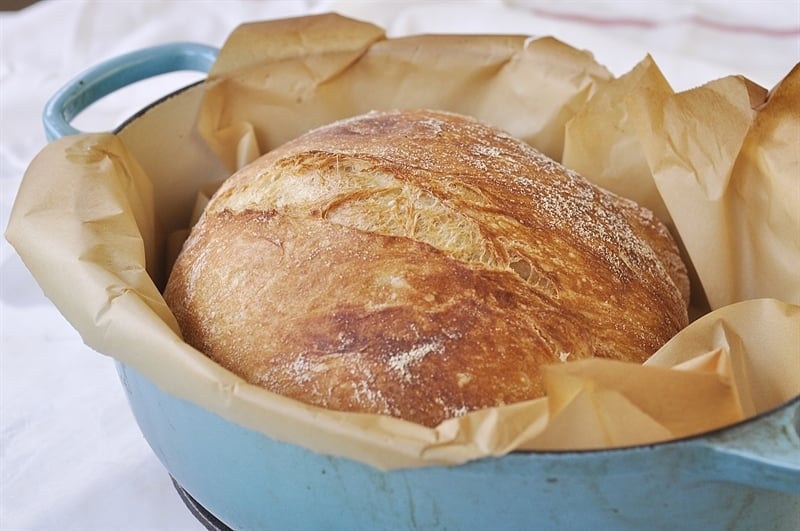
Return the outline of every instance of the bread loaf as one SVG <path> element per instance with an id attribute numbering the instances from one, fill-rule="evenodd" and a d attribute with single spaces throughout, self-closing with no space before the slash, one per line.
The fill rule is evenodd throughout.
<path id="1" fill-rule="evenodd" d="M 687 323 L 688 278 L 675 244 L 665 227 L 646 209 L 595 186 L 517 139 L 468 117 L 436 110 L 373 112 L 316 129 L 272 151 L 231 176 L 215 194 L 187 240 L 172 271 L 164 294 L 188 343 L 248 381 L 300 401 L 330 409 L 390 415 L 429 426 L 476 409 L 522 401 L 544 395 L 541 366 L 593 357 L 642 362 Z"/>

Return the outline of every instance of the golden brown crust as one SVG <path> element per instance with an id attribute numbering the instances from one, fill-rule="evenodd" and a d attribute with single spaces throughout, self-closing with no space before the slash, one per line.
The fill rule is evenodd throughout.
<path id="1" fill-rule="evenodd" d="M 329 409 L 387 414 L 431 426 L 466 411 L 543 396 L 540 366 L 594 356 L 642 362 L 687 323 L 688 279 L 675 245 L 664 227 L 648 211 L 593 185 L 519 141 L 468 118 L 448 113 L 421 110 L 372 113 L 316 130 L 269 153 L 228 179 L 216 194 L 190 236 L 171 274 L 164 296 L 176 316 L 187 341 L 230 370 L 274 392 Z"/>

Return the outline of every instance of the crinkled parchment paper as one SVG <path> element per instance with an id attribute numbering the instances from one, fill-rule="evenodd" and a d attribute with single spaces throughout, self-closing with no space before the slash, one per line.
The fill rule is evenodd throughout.
<path id="1" fill-rule="evenodd" d="M 124 133 L 70 136 L 47 145 L 26 172 L 6 234 L 45 291 L 91 347 L 138 370 L 168 392 L 264 434 L 321 452 L 352 458 L 383 469 L 453 463 L 524 449 L 600 448 L 665 440 L 724 426 L 776 406 L 800 394 L 800 109 L 800 69 L 796 68 L 770 92 L 734 75 L 676 95 L 649 56 L 617 79 L 589 55 L 550 38 L 515 36 L 420 36 L 390 39 L 372 25 L 330 15 L 243 25 L 232 34 L 207 80 L 197 128 L 231 171 L 310 128 L 373 109 L 429 107 L 470 114 L 523 139 L 596 182 L 651 208 L 678 236 L 693 270 L 693 322 L 642 366 L 598 359 L 550 366 L 546 371 L 548 398 L 470 413 L 431 429 L 389 417 L 334 412 L 307 406 L 247 384 L 186 344 L 159 292 L 169 239 L 160 222 L 166 215 L 153 199 L 158 189 L 125 143 Z M 191 212 L 181 213 L 188 227 Z"/>

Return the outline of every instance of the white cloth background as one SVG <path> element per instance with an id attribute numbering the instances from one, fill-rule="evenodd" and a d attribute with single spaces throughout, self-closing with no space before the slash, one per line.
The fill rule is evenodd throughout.
<path id="1" fill-rule="evenodd" d="M 49 96 L 84 69 L 111 57 L 156 44 L 181 40 L 221 46 L 229 33 L 241 22 L 333 11 L 378 23 L 392 36 L 416 33 L 507 33 L 555 36 L 572 45 L 589 50 L 615 74 L 624 73 L 650 52 L 675 89 L 681 90 L 729 74 L 743 74 L 769 89 L 800 60 L 800 3 L 796 1 L 683 1 L 679 2 L 514 0 L 460 1 L 253 1 L 147 0 L 91 1 L 49 0 L 21 11 L 0 13 L 0 229 L 5 232 L 11 207 L 25 168 L 45 143 L 40 115 Z M 48 301 L 9 244 L 3 238 L 0 251 L 0 530 L 202 530 L 173 491 L 168 475 L 144 441 L 130 413 L 111 361 L 84 346 L 77 334 Z M 132 86 L 97 103 L 74 122 L 82 130 L 108 130 L 156 98 L 198 77 L 192 74 L 174 74 Z"/>

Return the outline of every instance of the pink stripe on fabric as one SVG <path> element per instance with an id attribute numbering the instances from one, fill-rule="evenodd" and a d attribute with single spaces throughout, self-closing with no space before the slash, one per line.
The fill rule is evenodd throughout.
<path id="1" fill-rule="evenodd" d="M 795 27 L 773 28 L 751 25 L 741 24 L 728 24 L 700 17 L 692 17 L 691 20 L 695 24 L 722 31 L 741 33 L 749 33 L 762 35 L 772 37 L 796 37 L 800 36 L 800 26 Z"/>
<path id="2" fill-rule="evenodd" d="M 732 24 L 721 22 L 698 16 L 687 17 L 663 22 L 650 19 L 626 17 L 613 17 L 607 18 L 575 13 L 562 13 L 544 10 L 540 8 L 530 7 L 528 10 L 542 17 L 575 22 L 598 26 L 625 26 L 652 29 L 675 24 L 688 23 L 724 32 L 759 34 L 763 36 L 780 38 L 791 37 L 800 37 L 800 26 L 776 28 L 745 24 Z"/>

